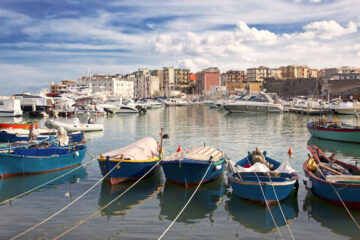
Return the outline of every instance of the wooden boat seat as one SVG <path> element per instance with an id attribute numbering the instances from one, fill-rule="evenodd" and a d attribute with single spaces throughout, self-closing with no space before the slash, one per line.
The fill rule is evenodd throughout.
<path id="1" fill-rule="evenodd" d="M 326 177 L 326 181 L 332 182 L 336 182 L 349 183 L 360 184 L 360 176 L 356 175 L 357 176 L 351 175 L 327 175 Z"/>

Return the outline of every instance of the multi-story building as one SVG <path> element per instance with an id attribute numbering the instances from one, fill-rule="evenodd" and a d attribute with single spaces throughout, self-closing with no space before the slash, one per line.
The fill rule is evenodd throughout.
<path id="1" fill-rule="evenodd" d="M 220 72 L 219 68 L 215 67 L 211 67 L 211 68 L 204 69 L 203 71 L 197 73 L 196 76 L 196 85 L 197 93 L 204 95 L 210 95 L 210 91 L 212 86 L 219 86 L 221 85 L 220 78 Z"/>
<path id="2" fill-rule="evenodd" d="M 151 74 L 151 73 L 148 69 L 144 68 L 141 68 L 137 71 L 133 73 L 134 77 L 135 91 L 135 97 L 140 98 L 154 97 L 159 96 L 160 92 L 160 84 L 159 77 Z"/>
<path id="3" fill-rule="evenodd" d="M 224 86 L 225 86 L 229 93 L 234 93 L 239 90 L 244 88 L 247 80 L 246 73 L 245 71 L 235 70 L 230 70 L 225 73 L 222 73 L 221 76 L 221 85 Z"/>
<path id="4" fill-rule="evenodd" d="M 309 78 L 318 78 L 319 76 L 319 70 L 317 69 L 311 69 L 310 67 L 309 72 Z"/>
<path id="5" fill-rule="evenodd" d="M 287 79 L 304 78 L 309 78 L 309 72 L 310 68 L 309 67 L 305 65 L 301 65 L 293 64 L 294 65 L 283 66 L 279 68 L 279 69 L 281 73 L 281 79 Z"/>
<path id="6" fill-rule="evenodd" d="M 190 83 L 190 70 L 188 69 L 174 69 L 175 85 L 175 89 L 185 93 L 188 93 L 191 86 Z"/>
<path id="7" fill-rule="evenodd" d="M 247 81 L 250 82 L 263 82 L 264 79 L 272 77 L 272 70 L 268 67 L 265 66 L 261 66 L 257 68 L 251 68 L 247 69 Z"/>
<path id="8" fill-rule="evenodd" d="M 71 86 L 73 86 L 76 81 L 74 80 L 61 80 L 63 81 L 59 81 L 61 82 L 59 83 L 50 82 L 50 93 L 57 94 L 58 94 L 60 90 L 63 90 L 69 88 Z"/>
<path id="9" fill-rule="evenodd" d="M 333 68 L 328 68 L 324 69 L 324 78 L 329 78 L 333 75 L 338 74 L 345 74 L 356 73 L 360 73 L 360 68 L 348 67 L 349 66 L 345 66 L 341 67 Z"/>

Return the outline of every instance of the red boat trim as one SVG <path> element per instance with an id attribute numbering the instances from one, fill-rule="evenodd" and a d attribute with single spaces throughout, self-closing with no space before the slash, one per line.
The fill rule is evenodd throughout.
<path id="1" fill-rule="evenodd" d="M 30 172 L 20 173 L 12 173 L 2 174 L 0 175 L 1 179 L 14 177 L 17 176 L 22 176 L 35 175 L 39 174 L 48 173 L 61 170 L 73 167 L 80 164 L 79 162 L 78 164 L 76 164 L 62 168 L 60 168 L 44 171 L 37 172 L 33 172 L 29 173 Z"/>

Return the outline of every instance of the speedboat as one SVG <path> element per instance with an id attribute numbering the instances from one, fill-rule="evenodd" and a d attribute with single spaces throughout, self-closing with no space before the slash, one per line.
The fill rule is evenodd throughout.
<path id="1" fill-rule="evenodd" d="M 251 96 L 249 99 L 245 100 L 242 98 L 238 100 L 224 104 L 223 107 L 230 112 L 234 113 L 243 112 L 281 112 L 283 111 L 283 107 L 280 101 L 278 100 L 276 95 L 275 94 L 274 98 L 270 96 L 270 94 L 263 92 L 259 93 L 261 94 L 255 96 Z"/>

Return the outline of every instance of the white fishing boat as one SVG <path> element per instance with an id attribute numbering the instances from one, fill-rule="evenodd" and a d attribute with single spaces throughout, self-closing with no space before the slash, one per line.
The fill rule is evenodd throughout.
<path id="1" fill-rule="evenodd" d="M 1 99 L 0 102 L 0 116 L 5 117 L 13 117 L 22 116 L 23 112 L 21 109 L 20 100 L 16 99 Z"/>
<path id="2" fill-rule="evenodd" d="M 242 99 L 237 100 L 232 102 L 224 103 L 223 107 L 230 112 L 235 112 L 233 113 L 242 112 L 281 112 L 283 111 L 283 107 L 280 101 L 277 97 L 276 95 L 270 96 L 270 94 L 263 92 L 262 91 L 259 95 L 253 96 L 246 100 Z"/>
<path id="3" fill-rule="evenodd" d="M 68 132 L 74 132 L 81 131 L 85 132 L 92 131 L 102 131 L 104 130 L 104 126 L 102 124 L 88 123 L 80 123 L 78 118 L 75 118 L 74 123 L 66 123 L 54 120 L 47 120 L 45 123 L 45 125 L 49 128 L 53 128 L 58 129 L 56 128 L 62 127 Z"/>

